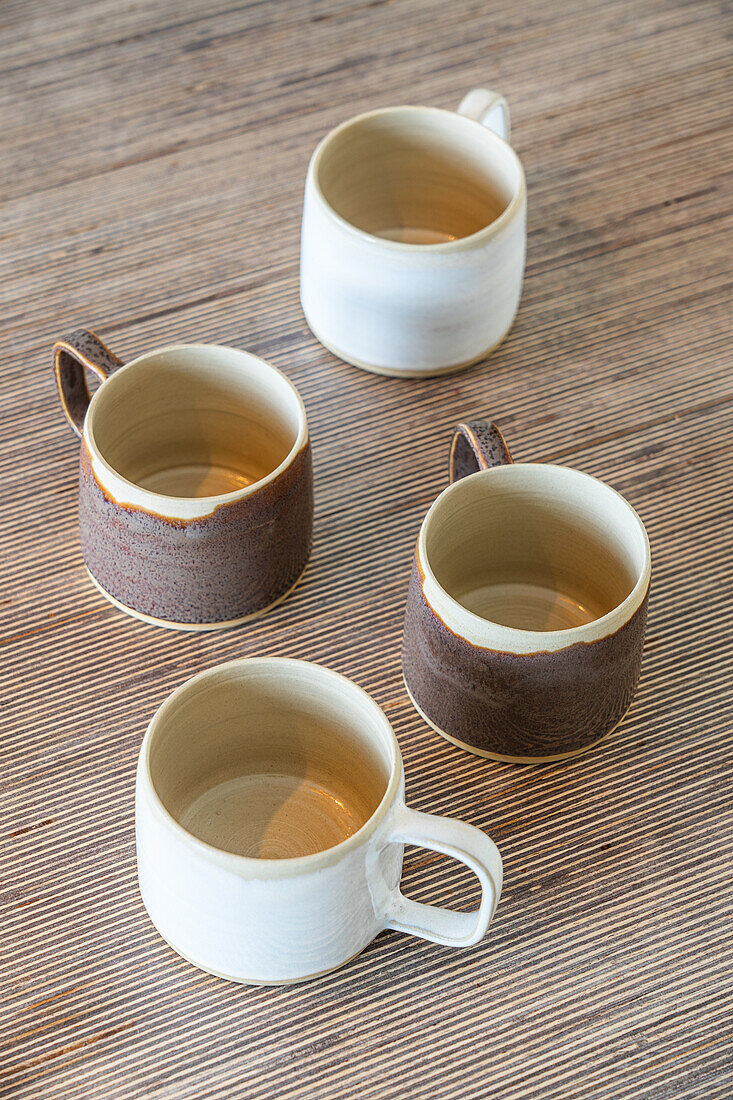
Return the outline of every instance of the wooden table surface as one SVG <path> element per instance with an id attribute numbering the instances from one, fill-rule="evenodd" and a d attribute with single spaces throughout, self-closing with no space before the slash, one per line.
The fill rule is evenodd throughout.
<path id="1" fill-rule="evenodd" d="M 731 88 L 723 7 L 713 0 L 534 0 L 521 4 L 446 0 L 239 2 L 231 0 L 6 0 L 0 7 L 2 392 L 0 450 L 1 902 L 0 1093 L 11 1097 L 510 1098 L 730 1097 L 733 1092 L 730 856 L 731 490 L 733 409 L 725 177 L 730 162 Z M 136 891 L 132 782 L 141 736 L 154 709 L 177 684 L 203 667 L 246 654 L 290 655 L 320 661 L 352 677 L 385 707 L 403 747 L 411 805 L 465 819 L 491 832 L 505 856 L 505 889 L 495 922 L 481 946 L 461 953 L 386 932 L 346 968 L 313 984 L 276 989 L 239 987 L 202 974 L 172 953 L 153 930 Z M 410 709 L 397 660 L 406 583 L 419 520 L 446 480 L 447 445 L 457 418 L 495 416 L 519 459 L 558 461 L 602 477 L 627 496 L 649 526 L 655 573 L 642 686 L 627 721 L 597 751 L 573 762 L 532 768 L 479 761 L 437 738 Z M 123 359 L 167 342 L 211 341 L 248 349 L 274 362 L 299 386 L 309 412 L 316 460 L 316 548 L 304 582 L 284 605 L 254 625 L 209 637 L 169 633 L 126 618 L 103 601 L 86 579 L 76 531 L 77 444 L 62 417 L 52 381 L 50 348 L 54 338 L 82 324 L 94 328 Z M 488 361 L 454 377 L 407 383 L 369 375 L 338 362 L 312 339 L 299 309 L 297 265 L 302 186 L 310 152 L 329 127 L 357 111 L 405 101 L 451 107 L 475 84 L 501 89 L 512 107 L 515 144 L 529 178 L 528 274 L 518 320 L 508 340 Z M 470 874 L 426 852 L 410 852 L 405 887 L 416 897 L 470 909 L 478 892 Z"/>

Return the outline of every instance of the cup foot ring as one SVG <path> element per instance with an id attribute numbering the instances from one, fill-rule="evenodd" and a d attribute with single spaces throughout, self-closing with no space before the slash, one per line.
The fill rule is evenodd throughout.
<path id="1" fill-rule="evenodd" d="M 182 623 L 161 619 L 138 611 L 126 605 L 110 594 L 99 582 L 87 567 L 88 575 L 94 586 L 105 599 L 119 610 L 132 617 L 148 624 L 167 629 L 188 632 L 209 632 L 230 629 L 260 617 L 264 615 L 288 598 L 300 582 L 306 569 L 304 569 L 290 588 L 267 606 L 249 614 L 235 619 L 209 623 Z"/>
<path id="2" fill-rule="evenodd" d="M 503 342 L 509 334 L 510 329 L 493 345 L 479 354 L 459 363 L 425 370 L 398 369 L 369 364 L 361 360 L 349 356 L 333 346 L 317 331 L 306 317 L 308 325 L 313 335 L 320 344 L 335 357 L 348 364 L 373 374 L 401 379 L 423 380 L 457 373 L 478 363 L 493 353 Z"/>
<path id="3" fill-rule="evenodd" d="M 201 971 L 214 977 L 241 985 L 257 987 L 284 987 L 313 981 L 331 974 L 347 965 L 359 956 L 367 945 L 365 945 L 352 955 L 335 965 L 314 973 L 295 978 L 276 980 L 265 980 L 253 978 L 245 978 L 229 974 L 198 963 L 160 933 L 159 929 L 155 926 L 157 931 L 168 947 L 186 962 Z"/>
<path id="4" fill-rule="evenodd" d="M 624 713 L 614 727 L 592 742 L 585 746 L 568 752 L 536 757 L 509 756 L 495 753 L 477 748 L 450 735 L 430 720 L 414 699 L 406 681 L 403 676 L 403 682 L 409 698 L 414 708 L 426 724 L 435 732 L 456 747 L 479 757 L 504 763 L 523 764 L 540 764 L 556 762 L 571 759 L 582 755 L 590 751 L 606 740 L 623 721 L 628 711 Z"/>

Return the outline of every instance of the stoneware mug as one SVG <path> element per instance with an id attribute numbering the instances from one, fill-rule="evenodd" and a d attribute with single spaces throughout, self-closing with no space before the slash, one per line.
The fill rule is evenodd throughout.
<path id="1" fill-rule="evenodd" d="M 302 307 L 311 330 L 323 345 L 344 361 L 374 372 L 412 379 L 456 370 L 485 356 L 503 340 L 512 324 L 520 300 L 526 249 L 526 191 L 522 166 L 509 142 L 509 116 L 505 101 L 494 93 L 477 88 L 466 96 L 456 112 L 426 107 L 404 106 L 373 111 L 348 120 L 326 136 L 314 152 L 307 175 L 302 226 L 300 284 Z"/>
<path id="2" fill-rule="evenodd" d="M 311 457 L 305 410 L 297 390 L 280 371 L 249 353 L 212 345 L 176 345 L 152 351 L 124 365 L 94 334 L 81 329 L 54 345 L 54 368 L 64 412 L 81 442 L 79 517 L 82 554 L 92 581 L 105 597 L 126 613 L 156 625 L 189 630 L 209 630 L 238 624 L 281 601 L 295 585 L 307 564 L 311 543 L 313 499 Z M 90 401 L 85 372 L 90 371 L 102 382 Z"/>
<path id="3" fill-rule="evenodd" d="M 411 700 L 425 721 L 448 740 L 478 755 L 513 762 L 539 762 L 574 756 L 591 748 L 620 722 L 631 703 L 640 673 L 651 570 L 649 542 L 641 520 L 629 503 L 608 485 L 584 473 L 550 464 L 513 463 L 499 429 L 486 420 L 457 426 L 450 453 L 450 483 L 426 514 L 419 535 L 407 602 L 402 655 L 404 678 Z"/>
<path id="4" fill-rule="evenodd" d="M 404 772 L 398 743 L 386 716 L 371 698 L 346 678 L 318 665 L 281 658 L 248 658 L 214 667 L 191 678 L 168 697 L 153 718 L 142 743 L 137 774 L 136 821 L 138 873 L 142 899 L 157 930 L 175 951 L 205 971 L 242 983 L 285 984 L 316 977 L 350 960 L 384 929 L 395 929 L 454 948 L 477 944 L 486 931 L 501 893 L 502 867 L 498 849 L 484 833 L 468 824 L 408 809 L 404 802 Z M 459 912 L 406 899 L 399 890 L 404 844 L 423 846 L 462 861 L 479 877 L 482 893 L 478 910 Z"/>

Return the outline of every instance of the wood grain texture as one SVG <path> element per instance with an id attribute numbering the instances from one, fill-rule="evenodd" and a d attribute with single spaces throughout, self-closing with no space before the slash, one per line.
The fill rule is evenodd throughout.
<path id="1" fill-rule="evenodd" d="M 717 0 L 531 0 L 521 5 L 435 0 L 211 1 L 7 0 L 0 9 L 2 403 L 0 409 L 1 947 L 0 1094 L 14 1097 L 211 1098 L 626 1098 L 729 1097 L 733 1091 L 730 750 L 733 588 L 730 563 L 733 402 L 730 353 L 730 16 Z M 203 667 L 240 655 L 266 653 L 316 659 L 354 678 L 386 708 L 403 746 L 410 803 L 485 827 L 503 850 L 506 886 L 493 929 L 480 947 L 462 954 L 387 932 L 345 969 L 312 985 L 285 989 L 242 989 L 205 976 L 172 954 L 150 926 L 135 887 L 132 797 L 136 757 L 147 719 L 172 687 Z M 477 760 L 439 740 L 415 715 L 402 688 L 398 655 L 405 592 L 419 519 L 446 480 L 450 432 L 458 420 L 488 416 L 501 426 L 516 459 L 556 460 L 605 478 L 635 505 L 650 530 L 655 573 L 642 687 L 628 719 L 599 751 L 570 763 L 526 769 Z M 54 338 L 82 324 L 93 327 L 123 360 L 159 344 L 190 340 L 230 343 L 270 359 L 298 384 L 309 411 L 316 464 L 316 549 L 304 582 L 286 603 L 260 623 L 208 637 L 170 634 L 127 619 L 104 603 L 85 578 L 76 533 L 77 446 L 57 404 L 49 355 Z M 309 152 L 326 129 L 356 111 L 405 101 L 451 107 L 475 84 L 506 94 L 530 192 L 526 291 L 513 333 L 491 360 L 453 378 L 407 383 L 371 376 L 337 362 L 311 339 L 298 306 L 297 275 L 300 200 Z M 409 855 L 406 886 L 413 896 L 463 908 L 476 903 L 474 879 L 437 856 Z"/>

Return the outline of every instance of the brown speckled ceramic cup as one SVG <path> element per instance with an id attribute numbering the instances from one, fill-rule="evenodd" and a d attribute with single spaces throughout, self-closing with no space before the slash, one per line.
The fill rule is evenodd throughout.
<path id="1" fill-rule="evenodd" d="M 479 755 L 505 761 L 530 763 L 571 757 L 593 747 L 620 722 L 631 703 L 640 673 L 651 566 L 649 544 L 643 523 L 630 505 L 615 490 L 585 473 L 549 464 L 513 463 L 500 431 L 487 420 L 458 426 L 450 450 L 450 485 L 435 501 L 421 526 L 407 602 L 402 659 L 406 687 L 416 709 L 432 728 L 457 745 Z"/>
<path id="2" fill-rule="evenodd" d="M 54 366 L 63 408 L 81 443 L 79 521 L 83 557 L 94 585 L 119 609 L 152 624 L 187 630 L 209 630 L 236 625 L 276 605 L 295 586 L 307 563 L 311 544 L 313 500 L 311 456 L 305 410 L 297 390 L 280 371 L 247 352 L 211 345 L 179 345 L 156 350 L 123 365 L 94 334 L 81 329 L 54 345 Z M 94 373 L 102 383 L 90 401 L 85 371 Z"/>

